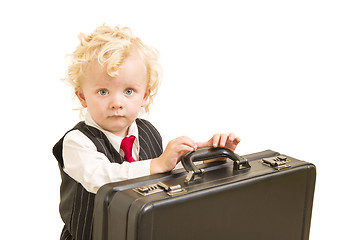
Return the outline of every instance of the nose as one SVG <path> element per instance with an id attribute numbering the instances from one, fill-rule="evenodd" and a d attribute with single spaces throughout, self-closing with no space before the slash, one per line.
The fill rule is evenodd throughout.
<path id="1" fill-rule="evenodd" d="M 124 103 L 123 99 L 119 96 L 116 96 L 116 95 L 112 97 L 110 104 L 110 108 L 114 110 L 123 109 L 124 107 Z"/>

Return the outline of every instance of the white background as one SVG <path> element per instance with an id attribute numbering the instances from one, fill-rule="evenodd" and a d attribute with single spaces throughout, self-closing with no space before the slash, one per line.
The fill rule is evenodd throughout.
<path id="1" fill-rule="evenodd" d="M 313 163 L 317 166 L 317 178 L 310 239 L 358 239 L 360 207 L 359 176 L 359 118 L 360 36 L 360 7 L 358 1 L 338 0 L 310 0 L 292 1 L 288 0 L 210 1 L 90 1 L 4 1 L 0 4 L 1 102 L 1 196 L 0 200 L 1 234 L 8 234 L 9 239 L 45 239 L 58 239 L 62 226 L 58 210 L 60 176 L 57 164 L 51 152 L 52 147 L 60 137 L 78 121 L 78 113 L 71 110 L 78 105 L 72 99 L 72 90 L 59 80 L 64 77 L 67 64 L 65 56 L 73 51 L 78 43 L 77 36 L 79 32 L 91 33 L 95 28 L 105 22 L 113 26 L 118 24 L 129 26 L 146 42 L 159 50 L 164 71 L 164 80 L 148 118 L 162 133 L 165 147 L 169 140 L 182 135 L 187 135 L 197 141 L 207 140 L 215 132 L 234 132 L 243 139 L 236 151 L 240 155 L 270 149 Z"/>

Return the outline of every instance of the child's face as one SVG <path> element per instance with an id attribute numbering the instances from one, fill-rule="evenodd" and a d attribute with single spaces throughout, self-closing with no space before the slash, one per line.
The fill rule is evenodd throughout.
<path id="1" fill-rule="evenodd" d="M 128 131 L 129 127 L 137 117 L 140 110 L 145 104 L 150 92 L 147 88 L 147 71 L 142 59 L 134 50 L 132 54 L 127 57 L 121 66 L 120 76 L 116 77 L 110 77 L 101 67 L 97 62 L 91 63 L 88 67 L 80 87 L 76 88 L 75 92 L 83 107 L 86 107 L 92 118 L 100 127 L 117 135 L 125 137 Z"/>

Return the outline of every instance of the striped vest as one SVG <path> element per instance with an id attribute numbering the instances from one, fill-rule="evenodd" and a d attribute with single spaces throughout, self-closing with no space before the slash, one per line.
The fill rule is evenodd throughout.
<path id="1" fill-rule="evenodd" d="M 60 204 L 59 208 L 61 217 L 65 225 L 60 238 L 61 239 L 92 240 L 92 231 L 93 217 L 95 194 L 89 192 L 79 183 L 73 179 L 62 170 L 64 166 L 62 153 L 63 147 L 63 140 L 66 134 L 54 145 L 53 153 L 57 160 L 59 165 L 62 181 L 60 188 Z M 139 146 L 140 144 L 139 160 L 153 159 L 159 157 L 162 153 L 162 139 L 159 133 L 151 123 L 143 119 L 136 119 L 139 135 Z M 108 161 L 122 164 L 125 160 L 111 144 L 103 132 L 93 127 L 87 125 L 83 122 L 79 122 L 74 128 L 67 132 L 67 133 L 73 130 L 79 130 L 89 138 L 95 145 L 98 151 L 104 154 L 110 160 Z"/>

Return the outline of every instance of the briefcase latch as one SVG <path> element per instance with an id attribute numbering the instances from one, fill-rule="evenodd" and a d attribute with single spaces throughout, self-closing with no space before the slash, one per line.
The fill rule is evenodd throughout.
<path id="1" fill-rule="evenodd" d="M 176 185 L 169 185 L 162 182 L 158 182 L 158 183 L 148 185 L 140 187 L 134 188 L 133 190 L 138 193 L 144 196 L 146 196 L 157 193 L 166 191 L 165 192 L 171 197 L 186 193 L 187 192 L 186 189 L 182 188 L 180 184 Z"/>
<path id="2" fill-rule="evenodd" d="M 266 158 L 264 158 L 260 161 L 264 164 L 270 167 L 272 167 L 277 170 L 283 170 L 291 168 L 291 165 L 287 164 L 291 161 L 289 160 L 288 160 L 286 156 L 280 155 L 278 156 Z"/>
<path id="3" fill-rule="evenodd" d="M 149 184 L 151 185 L 141 186 L 143 187 L 138 187 L 133 189 L 134 191 L 144 196 L 146 196 L 160 192 L 164 191 L 163 190 L 162 188 L 158 188 L 160 187 L 156 184 Z"/>
<path id="4" fill-rule="evenodd" d="M 189 171 L 187 176 L 184 181 L 186 183 L 200 179 L 201 179 L 204 174 L 204 169 L 198 169 L 200 170 L 196 172 L 194 171 Z"/>
<path id="5" fill-rule="evenodd" d="M 168 195 L 172 197 L 175 196 L 186 193 L 187 192 L 186 189 L 182 188 L 180 184 L 174 185 L 169 185 L 162 182 L 158 182 L 157 184 L 158 186 L 166 191 Z"/>

